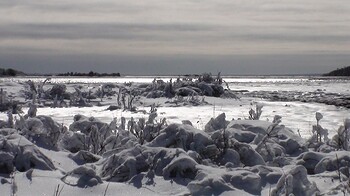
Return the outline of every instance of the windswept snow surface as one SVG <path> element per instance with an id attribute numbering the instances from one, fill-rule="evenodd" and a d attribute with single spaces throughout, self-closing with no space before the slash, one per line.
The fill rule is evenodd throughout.
<path id="1" fill-rule="evenodd" d="M 349 109 L 316 103 L 288 102 L 273 102 L 252 98 L 243 98 L 240 100 L 213 98 L 206 97 L 205 100 L 212 104 L 211 105 L 199 106 L 175 107 L 163 106 L 158 108 L 158 117 L 167 119 L 168 123 L 180 123 L 184 120 L 190 120 L 195 127 L 204 129 L 204 125 L 213 117 L 221 113 L 225 112 L 228 119 L 245 119 L 249 116 L 248 111 L 256 106 L 250 104 L 257 102 L 263 104 L 263 112 L 260 120 L 272 121 L 274 116 L 278 115 L 282 116 L 282 123 L 293 130 L 296 134 L 299 131 L 302 137 L 308 137 L 311 135 L 312 125 L 316 124 L 315 113 L 318 112 L 322 113 L 324 117 L 321 121 L 321 125 L 328 129 L 330 136 L 334 135 L 340 125 L 342 125 L 345 119 L 350 117 L 350 113 Z M 106 110 L 108 106 L 95 107 L 78 108 L 80 107 L 64 108 L 39 108 L 37 115 L 48 115 L 60 123 L 67 125 L 73 123 L 73 116 L 77 114 L 83 114 L 87 116 L 93 116 L 108 124 L 115 116 L 120 120 L 121 116 L 129 119 L 132 117 L 137 118 L 146 117 L 146 114 L 119 110 L 113 111 Z M 160 104 L 164 103 L 165 99 L 154 99 L 153 101 Z M 139 107 L 139 109 L 149 111 L 150 107 Z M 5 120 L 5 114 L 1 114 L 3 117 Z"/>

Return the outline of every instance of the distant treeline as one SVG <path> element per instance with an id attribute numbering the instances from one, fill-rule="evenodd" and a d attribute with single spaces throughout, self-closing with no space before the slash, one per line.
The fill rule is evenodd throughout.
<path id="1" fill-rule="evenodd" d="M 87 73 L 71 72 L 69 72 L 57 74 L 57 76 L 87 76 L 92 77 L 96 76 L 94 77 L 110 76 L 117 77 L 121 76 L 120 73 L 99 73 L 91 71 Z"/>
<path id="2" fill-rule="evenodd" d="M 0 77 L 3 76 L 13 76 L 22 75 L 26 75 L 22 72 L 14 69 L 9 68 L 9 69 L 0 68 Z"/>
<path id="3" fill-rule="evenodd" d="M 347 66 L 349 67 L 339 68 L 326 74 L 323 75 L 328 76 L 350 76 L 350 66 Z"/>

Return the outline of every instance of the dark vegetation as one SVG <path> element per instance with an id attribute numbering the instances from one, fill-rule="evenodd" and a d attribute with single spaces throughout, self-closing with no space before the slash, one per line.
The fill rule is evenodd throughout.
<path id="1" fill-rule="evenodd" d="M 323 75 L 325 76 L 350 76 L 350 66 L 346 66 L 348 67 L 339 68 L 326 74 Z"/>
<path id="2" fill-rule="evenodd" d="M 26 75 L 26 74 L 20 71 L 14 69 L 8 68 L 10 69 L 0 68 L 0 77 L 8 76 L 12 77 L 10 76 Z"/>
<path id="3" fill-rule="evenodd" d="M 121 76 L 120 73 L 99 73 L 91 71 L 87 73 L 71 72 L 69 72 L 57 74 L 57 76 L 80 76 L 97 77 L 108 76 L 119 77 Z"/>
<path id="4" fill-rule="evenodd" d="M 103 77 L 107 76 L 112 77 L 120 77 L 121 75 L 119 72 L 115 73 L 100 73 L 92 71 L 91 71 L 87 73 L 75 72 L 70 72 L 55 74 L 31 74 L 29 75 L 37 76 L 76 76 L 95 77 Z M 29 74 L 10 68 L 6 69 L 7 68 L 0 68 L 0 77 L 7 77 L 20 76 L 24 76 Z"/>

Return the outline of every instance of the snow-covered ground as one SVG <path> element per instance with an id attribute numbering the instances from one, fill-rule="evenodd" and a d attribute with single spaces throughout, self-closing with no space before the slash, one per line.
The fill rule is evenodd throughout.
<path id="1" fill-rule="evenodd" d="M 173 99 L 161 98 L 151 99 L 143 97 L 137 100 L 137 113 L 119 109 L 111 111 L 106 109 L 116 102 L 116 97 L 106 98 L 102 102 L 91 107 L 64 107 L 60 108 L 44 107 L 37 108 L 36 115 L 20 120 L 20 116 L 14 115 L 18 120 L 17 129 L 0 129 L 0 195 L 166 195 L 284 195 L 292 193 L 296 195 L 306 195 L 327 194 L 340 195 L 349 194 L 349 173 L 350 153 L 344 149 L 337 149 L 337 140 L 332 140 L 333 136 L 337 137 L 341 130 L 350 131 L 349 124 L 344 124 L 345 120 L 350 118 L 350 109 L 322 103 L 263 99 L 239 93 L 240 99 L 227 99 L 211 97 L 203 97 L 207 104 L 196 106 L 172 105 Z M 271 92 L 309 93 L 316 96 L 321 92 L 337 94 L 343 98 L 350 95 L 348 86 L 350 81 L 342 78 L 272 77 L 253 77 L 249 78 L 228 77 L 224 78 L 231 90 L 250 92 L 263 92 L 267 95 Z M 120 78 L 52 78 L 47 88 L 56 83 L 65 83 L 68 91 L 73 92 L 76 85 L 83 85 L 82 90 L 92 89 L 96 90 L 103 83 L 123 84 L 129 82 L 140 83 L 151 83 L 154 77 L 124 77 Z M 27 113 L 30 100 L 23 98 L 24 83 L 28 80 L 43 82 L 44 78 L 0 78 L 0 86 L 10 98 L 24 103 L 23 112 Z M 321 142 L 314 139 L 308 140 L 313 134 L 313 125 L 317 124 L 315 113 L 321 113 L 323 117 L 318 123 L 328 131 L 330 140 L 322 133 Z M 248 120 L 250 110 L 255 108 L 257 104 L 263 106 L 260 120 Z M 146 121 L 145 128 L 139 118 L 149 119 L 151 104 L 156 104 L 157 118 Z M 133 119 L 137 124 L 123 128 L 121 118 L 126 118 L 126 122 Z M 6 124 L 8 114 L 0 112 L 0 119 Z M 138 134 L 151 133 L 152 138 L 141 138 Z M 167 122 L 157 129 L 154 125 L 159 125 L 164 117 Z M 82 137 L 87 140 L 80 144 L 78 137 Z M 56 138 L 54 130 L 59 130 L 60 134 Z M 161 77 L 166 81 L 170 81 L 170 77 Z M 87 117 L 77 117 L 78 113 Z"/>
<path id="2" fill-rule="evenodd" d="M 206 97 L 206 99 L 211 105 L 198 106 L 176 107 L 163 106 L 158 108 L 158 116 L 167 119 L 168 123 L 180 123 L 184 120 L 190 120 L 196 128 L 202 129 L 209 120 L 219 114 L 225 112 L 228 119 L 247 119 L 249 115 L 248 111 L 255 106 L 250 103 L 259 103 L 263 105 L 263 112 L 260 119 L 262 120 L 271 121 L 276 114 L 282 116 L 282 123 L 293 130 L 296 134 L 299 131 L 302 137 L 306 138 L 311 135 L 312 125 L 316 124 L 315 113 L 320 111 L 324 117 L 321 122 L 322 126 L 328 129 L 330 136 L 334 135 L 339 127 L 343 123 L 346 118 L 350 118 L 350 114 L 349 109 L 316 103 L 288 102 L 273 102 L 252 98 L 243 98 L 239 100 L 214 98 Z M 87 116 L 93 116 L 98 118 L 102 121 L 108 123 L 116 117 L 120 120 L 121 116 L 130 119 L 131 117 L 138 118 L 147 117 L 147 115 L 142 113 L 136 113 L 121 110 L 113 111 L 106 110 L 109 106 L 92 106 L 94 107 L 49 108 L 51 107 L 42 108 L 38 108 L 38 115 L 46 115 L 51 117 L 61 124 L 70 125 L 73 121 L 73 116 L 77 114 L 83 114 Z M 164 103 L 164 99 L 153 99 L 148 102 Z M 139 107 L 140 110 L 150 111 L 150 106 Z M 0 116 L 4 119 L 6 115 L 3 112 Z"/>
<path id="3" fill-rule="evenodd" d="M 180 122 L 183 120 L 190 120 L 197 128 L 203 128 L 204 124 L 217 114 L 225 112 L 228 118 L 233 119 L 243 119 L 248 118 L 248 111 L 254 106 L 253 103 L 260 103 L 264 106 L 261 120 L 271 120 L 276 114 L 281 115 L 283 124 L 287 126 L 297 133 L 298 129 L 303 137 L 310 136 L 313 124 L 315 124 L 315 113 L 320 112 L 324 115 L 324 119 L 320 123 L 329 130 L 332 137 L 346 118 L 350 118 L 350 108 L 340 107 L 313 102 L 287 101 L 273 101 L 256 97 L 242 96 L 241 100 L 215 98 L 207 97 L 204 99 L 212 105 L 180 107 L 168 107 L 165 103 L 165 99 L 152 99 L 144 100 L 146 106 L 140 106 L 139 109 L 148 111 L 152 102 L 160 105 L 158 115 L 166 118 L 170 122 Z M 350 102 L 350 80 L 346 78 L 312 77 L 289 77 L 224 77 L 224 80 L 228 83 L 231 90 L 254 92 L 252 94 L 265 95 L 262 97 L 269 97 L 270 92 L 286 94 L 292 98 L 296 93 L 310 93 L 310 97 L 318 97 L 320 91 L 327 93 L 334 93 L 348 97 Z M 73 121 L 73 115 L 80 114 L 97 117 L 104 122 L 109 122 L 115 117 L 119 118 L 122 117 L 129 118 L 132 116 L 137 118 L 146 116 L 140 112 L 136 114 L 126 111 L 106 111 L 107 106 L 98 106 L 83 108 L 79 107 L 63 108 L 53 108 L 47 107 L 38 109 L 38 114 L 51 116 L 59 122 L 68 125 Z M 155 77 L 147 76 L 149 77 L 128 77 L 106 78 L 94 78 L 78 77 L 74 78 L 56 77 L 51 79 L 49 83 L 64 83 L 72 86 L 75 84 L 85 84 L 91 87 L 98 86 L 102 83 L 117 83 L 121 84 L 130 82 L 137 83 L 151 83 Z M 29 80 L 36 81 L 42 81 L 46 78 L 38 77 L 21 77 L 17 78 L 0 78 L 0 88 L 3 88 L 15 97 L 24 86 L 18 86 L 17 83 L 23 83 Z M 165 81 L 169 81 L 171 77 L 168 76 L 156 77 Z M 6 113 L 0 113 L 0 119 L 5 119 Z"/>

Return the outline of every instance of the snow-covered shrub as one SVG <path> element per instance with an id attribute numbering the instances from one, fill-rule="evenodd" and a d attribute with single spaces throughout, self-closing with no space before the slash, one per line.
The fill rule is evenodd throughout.
<path id="1" fill-rule="evenodd" d="M 191 158 L 186 152 L 181 149 L 177 149 L 157 148 L 145 146 L 138 145 L 132 148 L 127 149 L 115 154 L 111 154 L 111 155 L 100 160 L 96 165 L 97 166 L 99 175 L 105 180 L 111 181 L 124 182 L 130 180 L 134 176 L 142 172 L 145 172 L 151 170 L 155 173 L 155 175 L 163 176 L 167 178 L 173 178 L 177 176 L 184 178 L 191 178 L 195 176 L 197 162 Z"/>
<path id="2" fill-rule="evenodd" d="M 289 161 L 284 158 L 287 155 L 297 155 L 307 150 L 303 146 L 304 140 L 296 135 L 289 129 L 283 126 L 278 124 L 281 120 L 277 115 L 274 120 L 275 123 L 265 122 L 267 121 L 247 120 L 231 121 L 228 125 L 226 132 L 230 134 L 229 138 L 235 139 L 234 145 L 239 143 L 244 144 L 250 144 L 246 147 L 249 148 L 252 143 L 255 147 L 254 150 L 261 156 L 266 163 L 278 166 L 288 164 Z M 213 133 L 212 137 L 215 135 Z"/>
<path id="3" fill-rule="evenodd" d="M 41 115 L 36 117 L 36 118 L 40 120 L 43 124 L 42 132 L 39 137 L 40 137 L 45 144 L 50 146 L 53 147 L 57 147 L 57 144 L 64 129 L 64 127 L 60 124 L 55 121 L 50 117 L 48 116 Z"/>
<path id="4" fill-rule="evenodd" d="M 0 91 L 0 112 L 2 112 L 11 111 L 12 113 L 13 108 L 17 106 L 17 102 L 15 102 L 9 99 L 11 98 L 8 98 L 6 90 L 5 92 L 2 88 L 1 88 Z"/>
<path id="5" fill-rule="evenodd" d="M 168 98 L 170 98 L 174 97 L 175 93 L 173 86 L 173 83 L 171 78 L 170 81 L 166 83 L 166 85 L 164 89 L 164 96 Z"/>
<path id="6" fill-rule="evenodd" d="M 75 153 L 81 150 L 89 150 L 87 142 L 88 144 L 87 138 L 85 134 L 80 132 L 78 132 L 68 131 L 64 133 L 62 138 L 60 142 L 61 147 L 73 153 Z"/>
<path id="7" fill-rule="evenodd" d="M 98 184 L 103 183 L 102 179 L 97 175 L 94 169 L 84 165 L 85 166 L 80 166 L 67 173 L 66 175 L 61 178 L 62 181 L 69 185 L 73 186 L 77 186 L 82 188 L 95 186 Z"/>
<path id="8" fill-rule="evenodd" d="M 225 119 L 226 117 L 225 113 L 223 113 L 219 115 L 214 119 L 215 118 L 211 118 L 209 122 L 205 125 L 205 129 L 204 131 L 208 133 L 218 130 L 223 129 L 225 129 L 228 123 Z"/>
<path id="9" fill-rule="evenodd" d="M 79 114 L 74 116 L 74 122 L 69 126 L 69 130 L 72 131 L 76 132 L 78 131 L 83 133 L 87 135 L 90 133 L 93 125 L 97 127 L 99 130 L 103 127 L 105 126 L 108 127 L 108 124 L 104 123 L 97 119 L 93 117 L 89 117 L 91 118 Z"/>
<path id="10" fill-rule="evenodd" d="M 324 117 L 323 116 L 321 113 L 317 112 L 316 111 L 316 116 L 315 114 L 317 124 L 315 125 L 313 125 L 312 133 L 316 135 L 316 142 L 320 142 L 322 141 L 322 137 L 323 137 L 323 141 L 327 141 L 328 139 L 328 130 L 323 128 L 320 124 L 320 120 Z"/>
<path id="11" fill-rule="evenodd" d="M 198 79 L 201 83 L 201 81 L 208 83 L 211 83 L 215 81 L 215 79 L 213 78 L 211 73 L 204 73 L 200 75 Z"/>
<path id="12" fill-rule="evenodd" d="M 241 195 L 245 195 L 252 194 L 257 195 L 261 194 L 261 177 L 258 175 L 250 171 L 245 169 L 229 170 L 222 170 L 218 168 L 208 167 L 209 166 L 197 165 L 198 170 L 197 175 L 194 180 L 190 182 L 187 186 L 191 193 L 191 195 L 219 195 L 226 191 L 234 190 L 238 189 L 243 190 L 234 193 Z"/>
<path id="13" fill-rule="evenodd" d="M 197 84 L 199 85 L 198 86 L 202 92 L 203 95 L 208 96 L 213 96 L 213 91 L 212 87 L 207 83 L 205 82 L 201 82 Z"/>
<path id="14" fill-rule="evenodd" d="M 257 135 L 256 134 L 249 131 L 246 131 L 245 128 L 242 127 L 238 128 L 231 128 L 233 127 L 225 129 L 225 133 L 229 136 L 226 136 L 226 138 L 232 138 L 240 142 L 246 143 L 250 143 L 253 142 Z M 212 134 L 212 139 L 215 133 L 216 135 L 216 132 Z"/>
<path id="15" fill-rule="evenodd" d="M 315 183 L 312 183 L 308 180 L 307 175 L 307 170 L 302 166 L 286 166 L 284 167 L 283 168 L 284 174 L 279 180 L 276 187 L 272 190 L 271 194 L 272 196 L 285 195 L 301 195 L 310 196 L 319 194 L 319 191 Z"/>
<path id="16" fill-rule="evenodd" d="M 159 90 L 153 90 L 155 91 L 148 92 L 145 94 L 143 95 L 147 98 L 157 98 L 165 96 L 164 94 L 165 94 L 163 91 Z"/>
<path id="17" fill-rule="evenodd" d="M 7 121 L 3 120 L 0 120 L 0 129 L 5 128 L 15 128 L 14 124 L 14 120 L 13 116 L 12 111 L 7 111 L 7 115 L 8 117 Z"/>
<path id="18" fill-rule="evenodd" d="M 60 136 L 64 129 L 63 126 L 54 121 L 51 117 L 47 116 L 39 115 L 41 116 L 31 117 L 33 118 L 24 119 L 24 117 L 20 116 L 20 120 L 16 122 L 16 128 L 21 131 L 24 136 L 31 140 L 36 142 L 36 144 L 41 146 L 43 147 L 56 148 L 58 142 L 60 138 Z"/>
<path id="19" fill-rule="evenodd" d="M 91 144 L 91 149 L 92 153 L 97 154 L 98 154 L 101 146 L 101 141 L 102 143 L 99 131 L 96 125 L 92 125 L 91 128 L 89 135 L 88 134 L 89 144 L 88 143 L 89 147 Z"/>
<path id="20" fill-rule="evenodd" d="M 250 109 L 249 114 L 249 120 L 259 120 L 261 116 L 262 112 L 263 105 L 258 103 L 257 102 L 255 110 L 252 108 Z"/>
<path id="21" fill-rule="evenodd" d="M 257 165 L 250 168 L 248 170 L 259 175 L 261 179 L 261 186 L 263 187 L 267 185 L 268 184 L 276 184 L 283 174 L 283 171 L 279 168 L 281 167 L 274 167 L 262 165 Z"/>
<path id="22" fill-rule="evenodd" d="M 41 134 L 43 132 L 44 126 L 41 120 L 37 118 L 29 118 L 25 120 L 24 121 L 24 126 L 22 130 L 21 128 L 22 133 L 28 138 L 32 137 L 32 136 Z"/>
<path id="23" fill-rule="evenodd" d="M 282 116 L 278 115 L 275 115 L 273 120 L 272 123 L 275 124 L 280 124 L 282 120 Z"/>
<path id="24" fill-rule="evenodd" d="M 229 163 L 230 167 L 239 167 L 241 163 L 240 160 L 240 154 L 236 151 L 232 149 L 229 148 L 223 153 L 218 161 L 220 165 L 225 165 Z"/>
<path id="25" fill-rule="evenodd" d="M 32 118 L 36 116 L 37 110 L 37 105 L 31 103 L 29 104 L 28 117 L 31 117 Z"/>
<path id="26" fill-rule="evenodd" d="M 113 89 L 115 86 L 115 85 L 111 83 L 107 83 L 107 84 L 100 85 L 97 89 L 97 90 L 92 96 L 91 91 L 89 94 L 87 98 L 89 99 L 91 98 L 95 98 L 99 97 L 101 100 L 102 102 L 102 99 L 106 96 L 111 96 L 115 94 L 117 92 L 113 91 Z"/>
<path id="27" fill-rule="evenodd" d="M 260 140 L 257 144 L 256 150 L 263 156 L 265 161 L 276 161 L 276 157 L 282 157 L 286 154 L 293 154 L 302 152 L 302 147 L 301 138 L 299 138 L 291 131 L 287 129 L 283 126 L 278 125 L 281 119 L 275 118 L 274 122 L 278 123 L 273 123 L 267 128 L 266 133 Z M 255 139 L 256 143 L 258 141 L 256 137 Z"/>
<path id="28" fill-rule="evenodd" d="M 1 173 L 11 173 L 15 167 L 19 171 L 26 171 L 33 168 L 44 170 L 54 170 L 55 168 L 53 164 L 50 159 L 43 154 L 35 145 L 24 137 L 15 133 L 10 135 L 0 135 L 0 169 Z"/>
<path id="29" fill-rule="evenodd" d="M 195 128 L 189 125 L 175 124 L 171 124 L 164 129 L 160 131 L 160 135 L 148 144 L 148 146 L 156 147 L 177 148 L 181 148 L 185 150 L 185 151 L 189 150 L 193 150 L 202 155 L 205 156 L 209 145 L 213 144 L 213 142 L 207 134 L 202 131 Z"/>
<path id="30" fill-rule="evenodd" d="M 122 130 L 119 130 L 117 134 L 116 135 L 112 135 L 107 138 L 103 141 L 102 148 L 103 149 L 102 153 L 103 156 L 107 156 L 111 154 L 120 152 L 120 151 L 134 147 L 138 142 L 137 138 L 133 136 L 130 132 Z"/>
<path id="31" fill-rule="evenodd" d="M 244 143 L 236 142 L 233 147 L 239 154 L 241 163 L 245 165 L 246 166 L 264 165 L 266 164 L 262 156 L 257 152 L 249 145 Z"/>
<path id="32" fill-rule="evenodd" d="M 87 163 L 92 163 L 96 162 L 101 159 L 101 157 L 97 155 L 91 153 L 91 152 L 83 150 L 81 150 L 76 153 L 72 154 L 70 154 L 67 156 L 76 162 L 76 163 L 81 165 Z"/>
<path id="33" fill-rule="evenodd" d="M 188 178 L 192 179 L 195 177 L 196 173 L 196 166 L 198 163 L 187 155 L 186 153 L 178 153 L 180 154 L 172 159 L 172 160 L 167 166 L 163 168 L 163 177 L 166 179 L 178 177 L 184 178 Z"/>
<path id="34" fill-rule="evenodd" d="M 332 140 L 335 144 L 336 148 L 340 149 L 349 150 L 350 148 L 350 119 L 348 118 L 344 120 L 344 125 L 339 127 L 339 128 L 336 135 L 332 138 Z"/>
<path id="35" fill-rule="evenodd" d="M 195 96 L 199 94 L 192 88 L 186 87 L 182 87 L 177 89 L 176 88 L 175 92 L 177 96 L 187 97 L 188 96 Z"/>
<path id="36" fill-rule="evenodd" d="M 37 95 L 37 87 L 36 83 L 31 80 L 29 80 L 25 82 L 23 94 L 25 99 L 27 100 L 28 99 L 35 99 Z"/>
<path id="37" fill-rule="evenodd" d="M 319 161 L 317 163 L 314 168 L 314 173 L 319 174 L 317 173 L 322 173 L 326 171 L 338 171 L 343 172 L 344 175 L 348 175 L 346 176 L 349 177 L 349 171 L 348 171 L 350 164 L 350 154 L 346 151 L 332 151 L 334 152 L 326 153 L 318 153 L 319 157 Z"/>
<path id="38" fill-rule="evenodd" d="M 0 105 L 2 105 L 8 102 L 9 101 L 7 97 L 7 92 L 2 89 L 4 88 L 1 88 L 0 91 Z"/>
<path id="39" fill-rule="evenodd" d="M 303 153 L 297 157 L 297 165 L 303 165 L 307 170 L 308 174 L 313 174 L 315 173 L 314 170 L 316 166 L 319 162 L 324 156 L 323 153 L 315 152 L 306 152 L 304 153 Z"/>
<path id="40" fill-rule="evenodd" d="M 65 93 L 67 88 L 66 85 L 62 84 L 56 84 L 49 90 L 50 94 L 50 95 L 52 99 L 56 97 L 61 98 L 59 97 L 63 97 L 64 93 Z"/>
<path id="41" fill-rule="evenodd" d="M 174 96 L 189 97 L 187 96 L 196 97 L 197 95 L 201 95 L 219 97 L 229 90 L 225 90 L 222 85 L 223 81 L 219 73 L 215 79 L 210 73 L 205 73 L 195 78 L 189 77 L 178 78 L 173 82 L 171 78 L 167 83 L 162 80 L 158 80 L 155 78 L 152 83 L 145 88 L 142 88 L 142 95 L 143 95 L 149 98 L 155 98 L 162 97 L 173 98 Z M 229 92 L 231 93 L 230 97 L 236 98 L 236 96 L 231 96 L 234 92 Z"/>

